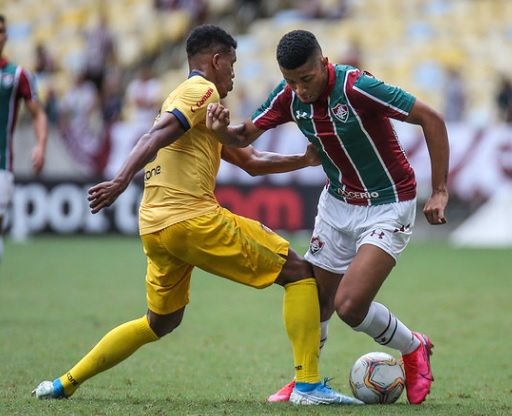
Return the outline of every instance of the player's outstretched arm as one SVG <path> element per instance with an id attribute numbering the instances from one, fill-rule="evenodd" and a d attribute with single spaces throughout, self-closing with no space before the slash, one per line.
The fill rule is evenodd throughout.
<path id="1" fill-rule="evenodd" d="M 447 223 L 444 211 L 448 202 L 448 191 L 447 186 L 449 166 L 449 143 L 446 126 L 442 115 L 421 101 L 417 99 L 407 119 L 408 122 L 419 125 L 422 127 L 429 152 L 431 161 L 431 171 L 432 193 L 425 205 L 423 211 L 429 223 L 434 225 Z"/>
<path id="2" fill-rule="evenodd" d="M 244 148 L 223 147 L 222 154 L 222 159 L 242 169 L 252 176 L 264 175 L 267 174 L 288 172 L 304 168 L 310 166 L 318 166 L 320 162 L 319 154 L 312 144 L 309 144 L 304 154 L 292 154 L 288 155 L 270 152 L 259 151 L 250 145 Z"/>
<path id="3" fill-rule="evenodd" d="M 88 191 L 88 199 L 90 208 L 92 213 L 96 213 L 112 204 L 117 198 L 127 187 L 135 175 L 139 171 L 156 156 L 158 150 L 172 143 L 184 134 L 184 130 L 178 120 L 173 114 L 165 112 L 160 117 L 157 123 L 146 133 L 140 138 L 130 153 L 114 179 L 100 183 L 92 187 Z"/>

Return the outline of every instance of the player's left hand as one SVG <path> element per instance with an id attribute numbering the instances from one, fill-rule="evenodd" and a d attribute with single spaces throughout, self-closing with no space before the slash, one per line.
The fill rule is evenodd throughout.
<path id="1" fill-rule="evenodd" d="M 44 149 L 39 146 L 35 146 L 33 149 L 32 154 L 32 165 L 34 170 L 36 174 L 39 174 L 42 170 L 44 165 L 45 159 L 45 154 Z"/>
<path id="2" fill-rule="evenodd" d="M 425 216 L 430 224 L 435 225 L 446 224 L 447 220 L 445 217 L 444 211 L 448 201 L 448 191 L 435 191 L 427 201 L 423 210 Z"/>
<path id="3" fill-rule="evenodd" d="M 230 114 L 228 109 L 219 103 L 210 103 L 207 108 L 206 121 L 206 125 L 210 130 L 217 131 L 225 130 L 229 126 L 230 122 Z"/>

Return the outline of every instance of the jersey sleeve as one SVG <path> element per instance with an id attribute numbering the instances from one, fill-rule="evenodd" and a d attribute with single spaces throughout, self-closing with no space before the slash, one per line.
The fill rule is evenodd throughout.
<path id="1" fill-rule="evenodd" d="M 20 73 L 19 82 L 17 92 L 18 97 L 22 98 L 26 101 L 38 101 L 38 96 L 36 84 L 35 79 L 31 72 L 27 69 L 23 68 Z"/>
<path id="2" fill-rule="evenodd" d="M 367 72 L 354 71 L 348 74 L 347 91 L 347 96 L 354 105 L 359 108 L 369 112 L 378 113 L 387 117 L 403 121 L 407 118 L 416 99 L 414 96 L 399 87 L 384 83 Z"/>
<path id="3" fill-rule="evenodd" d="M 187 83 L 176 90 L 176 94 L 169 96 L 164 103 L 162 107 L 162 111 L 171 113 L 175 115 L 184 129 L 186 131 L 201 123 L 205 123 L 206 115 L 206 110 L 209 103 L 218 102 L 220 97 L 213 83 L 205 82 L 199 82 L 197 83 Z"/>
<path id="4" fill-rule="evenodd" d="M 283 80 L 268 97 L 267 99 L 251 117 L 252 122 L 261 130 L 266 130 L 277 127 L 277 126 L 293 120 L 291 112 L 292 92 L 284 80 Z"/>

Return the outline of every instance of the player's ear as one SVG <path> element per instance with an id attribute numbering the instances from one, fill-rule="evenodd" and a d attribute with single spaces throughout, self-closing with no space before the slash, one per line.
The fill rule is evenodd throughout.
<path id="1" fill-rule="evenodd" d="M 216 53 L 211 56 L 211 61 L 212 65 L 216 70 L 219 67 L 220 55 L 219 53 Z"/>

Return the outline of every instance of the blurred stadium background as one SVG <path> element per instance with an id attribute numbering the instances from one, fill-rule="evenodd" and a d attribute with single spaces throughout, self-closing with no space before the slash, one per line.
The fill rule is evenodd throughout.
<path id="1" fill-rule="evenodd" d="M 203 22 L 219 24 L 234 34 L 239 42 L 234 92 L 226 99 L 235 121 L 249 116 L 281 77 L 275 61 L 275 47 L 280 37 L 290 29 L 305 28 L 315 33 L 331 63 L 353 63 L 389 83 L 401 86 L 432 105 L 446 116 L 452 146 L 450 188 L 449 227 L 428 227 L 421 216 L 421 208 L 429 189 L 430 164 L 423 140 L 416 128 L 400 123 L 395 125 L 418 176 L 419 194 L 417 238 L 449 238 L 456 244 L 480 246 L 512 246 L 512 219 L 509 213 L 512 202 L 512 90 L 508 83 L 512 75 L 512 2 L 508 0 L 208 0 L 171 1 L 145 0 L 46 0 L 0 0 L 0 12 L 7 16 L 9 38 L 5 52 L 6 56 L 34 71 L 36 48 L 42 45 L 55 62 L 55 70 L 37 73 L 40 97 L 52 116 L 46 167 L 41 178 L 32 177 L 29 163 L 33 134 L 29 118 L 23 112 L 15 135 L 15 172 L 18 183 L 8 225 L 12 238 L 23 239 L 29 233 L 47 232 L 68 233 L 136 232 L 136 207 L 141 185 L 137 182 L 106 216 L 100 217 L 88 214 L 84 188 L 100 179 L 112 176 L 140 133 L 149 126 L 137 124 L 133 103 L 126 101 L 125 91 L 144 64 L 148 62 L 160 86 L 158 100 L 162 99 L 188 75 L 183 42 L 192 26 Z M 270 227 L 293 231 L 312 227 L 317 195 L 324 182 L 323 172 L 316 168 L 290 174 L 253 179 L 223 164 L 219 177 L 219 200 L 234 211 L 264 220 Z M 120 101 L 120 115 L 107 123 L 102 118 L 100 105 L 89 114 L 90 129 L 74 141 L 63 135 L 59 118 L 59 103 L 72 88 L 83 67 L 87 32 L 95 29 L 101 17 L 105 19 L 114 41 L 115 58 L 105 69 L 107 79 L 113 80 L 113 93 Z M 306 143 L 292 126 L 285 126 L 261 138 L 257 144 L 260 148 L 288 153 L 302 151 Z M 108 99 L 108 92 L 103 92 L 98 101 Z"/>

